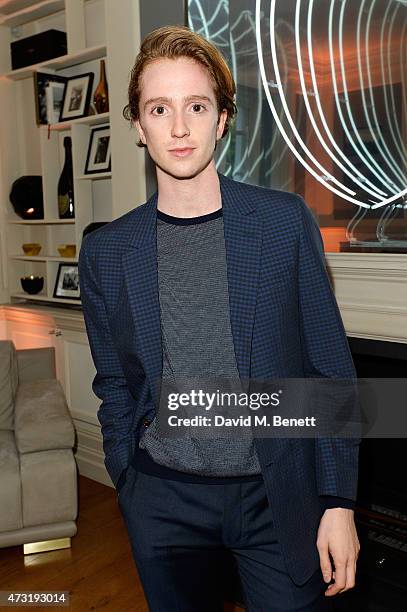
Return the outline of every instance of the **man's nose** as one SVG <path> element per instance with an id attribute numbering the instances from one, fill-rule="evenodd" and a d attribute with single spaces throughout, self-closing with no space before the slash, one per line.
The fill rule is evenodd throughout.
<path id="1" fill-rule="evenodd" d="M 181 138 L 190 133 L 185 116 L 182 112 L 177 112 L 174 114 L 174 118 L 172 126 L 172 136 L 175 137 Z"/>

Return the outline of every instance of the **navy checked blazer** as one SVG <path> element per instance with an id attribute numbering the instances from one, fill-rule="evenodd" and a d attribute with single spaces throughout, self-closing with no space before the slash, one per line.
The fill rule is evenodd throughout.
<path id="1" fill-rule="evenodd" d="M 300 196 L 288 192 L 241 183 L 218 173 L 222 198 L 231 325 L 237 364 L 241 378 L 269 379 L 275 377 L 331 377 L 356 379 L 356 374 L 339 310 L 327 275 L 321 234 L 312 212 Z M 84 315 L 92 355 L 97 372 L 91 387 L 102 402 L 97 415 L 101 425 L 106 468 L 114 484 L 133 459 L 145 422 L 154 419 L 162 367 L 162 355 L 156 245 L 156 212 L 158 196 L 157 190 L 145 203 L 84 237 L 79 258 L 79 276 Z M 297 584 L 302 584 L 320 567 L 316 539 L 320 519 L 324 510 L 321 494 L 356 499 L 359 439 L 321 438 L 292 439 L 254 438 L 267 494 L 289 574 Z"/>

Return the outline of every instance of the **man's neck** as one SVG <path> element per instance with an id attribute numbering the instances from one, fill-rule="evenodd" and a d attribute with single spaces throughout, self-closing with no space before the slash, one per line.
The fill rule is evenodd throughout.
<path id="1" fill-rule="evenodd" d="M 201 216 L 218 210 L 222 206 L 219 180 L 215 165 L 212 163 L 196 176 L 190 179 L 178 179 L 174 178 L 157 168 L 158 198 L 157 209 L 171 216 L 183 218 L 189 218 Z"/>

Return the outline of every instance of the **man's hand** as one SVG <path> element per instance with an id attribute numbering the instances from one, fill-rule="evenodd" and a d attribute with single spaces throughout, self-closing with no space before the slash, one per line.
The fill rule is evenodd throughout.
<path id="1" fill-rule="evenodd" d="M 354 511 L 346 508 L 332 508 L 325 510 L 320 522 L 317 538 L 317 548 L 319 553 L 321 569 L 325 582 L 330 582 L 333 578 L 335 582 L 327 587 L 324 595 L 331 596 L 343 592 L 355 586 L 356 562 L 359 554 L 360 546 L 354 521 Z M 329 553 L 332 555 L 335 568 L 334 572 L 330 560 Z"/>

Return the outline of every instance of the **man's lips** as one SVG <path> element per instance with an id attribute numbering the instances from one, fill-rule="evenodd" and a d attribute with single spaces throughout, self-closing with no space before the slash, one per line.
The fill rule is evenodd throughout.
<path id="1" fill-rule="evenodd" d="M 168 151 L 173 155 L 179 157 L 184 157 L 192 153 L 194 149 L 194 148 L 189 147 L 185 147 L 183 148 L 178 148 L 170 150 Z"/>

